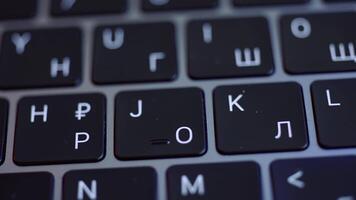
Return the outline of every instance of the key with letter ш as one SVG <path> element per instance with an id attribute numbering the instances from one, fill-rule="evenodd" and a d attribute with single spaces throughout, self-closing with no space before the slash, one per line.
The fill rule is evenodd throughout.
<path id="1" fill-rule="evenodd" d="M 282 43 L 284 64 L 287 72 L 295 74 L 305 73 L 326 72 L 349 71 L 356 70 L 356 30 L 353 25 L 356 19 L 356 13 L 351 12 L 349 13 L 334 13 L 318 14 L 302 15 L 284 16 L 281 20 Z"/>

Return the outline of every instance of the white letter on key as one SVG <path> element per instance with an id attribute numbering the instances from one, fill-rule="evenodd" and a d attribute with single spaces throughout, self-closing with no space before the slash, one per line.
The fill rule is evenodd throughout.
<path id="1" fill-rule="evenodd" d="M 326 91 L 328 105 L 329 107 L 340 106 L 341 106 L 341 103 L 334 103 L 332 102 L 331 97 L 330 91 L 328 88 Z"/>
<path id="2" fill-rule="evenodd" d="M 212 41 L 213 36 L 212 35 L 212 28 L 211 24 L 207 23 L 204 23 L 202 27 L 203 34 L 203 38 L 205 43 L 211 43 Z"/>
<path id="3" fill-rule="evenodd" d="M 187 144 L 191 142 L 193 138 L 193 132 L 191 128 L 185 126 L 178 128 L 176 131 L 176 139 L 178 143 L 183 144 Z M 184 140 L 181 139 L 181 134 L 183 130 L 186 130 L 188 133 L 188 139 Z"/>
<path id="4" fill-rule="evenodd" d="M 333 62 L 350 62 L 348 61 L 355 62 L 356 64 L 356 58 L 355 49 L 353 43 L 349 42 L 351 43 L 348 43 L 348 52 L 346 49 L 344 44 L 340 43 L 338 48 L 339 50 L 339 56 L 337 53 L 336 48 L 334 44 L 330 44 L 329 47 L 331 58 Z"/>
<path id="5" fill-rule="evenodd" d="M 230 112 L 233 112 L 234 110 L 234 106 L 238 108 L 241 111 L 245 111 L 244 108 L 237 102 L 244 96 L 241 94 L 239 95 L 238 95 L 234 100 L 232 95 L 228 95 L 229 109 Z"/>
<path id="6" fill-rule="evenodd" d="M 255 48 L 252 50 L 248 48 L 244 49 L 243 52 L 244 55 L 242 55 L 242 50 L 238 48 L 236 49 L 235 50 L 235 62 L 237 67 L 256 67 L 261 65 L 261 52 L 260 48 Z M 252 55 L 253 52 L 253 57 Z"/>
<path id="7" fill-rule="evenodd" d="M 103 45 L 108 49 L 113 50 L 118 49 L 123 45 L 124 41 L 124 30 L 120 28 L 116 28 L 118 29 L 115 29 L 115 33 L 113 36 L 113 31 L 109 29 L 104 29 L 102 37 L 103 41 Z"/>
<path id="8" fill-rule="evenodd" d="M 195 180 L 193 184 L 190 181 L 186 175 L 183 175 L 181 178 L 181 195 L 184 196 L 193 195 L 197 194 L 201 196 L 205 194 L 204 176 L 200 174 L 199 174 Z"/>
<path id="9" fill-rule="evenodd" d="M 154 52 L 149 55 L 149 68 L 151 72 L 156 72 L 157 70 L 157 61 L 160 60 L 165 59 L 166 56 L 165 53 L 161 52 Z"/>
<path id="10" fill-rule="evenodd" d="M 35 121 L 35 117 L 38 116 L 42 116 L 42 120 L 43 122 L 47 122 L 48 106 L 49 105 L 44 105 L 43 107 L 43 111 L 36 111 L 36 107 L 37 106 L 33 105 L 31 107 L 31 120 L 30 118 L 31 123 L 34 123 Z"/>
<path id="11" fill-rule="evenodd" d="M 90 188 L 86 185 L 84 181 L 80 180 L 78 183 L 77 198 L 79 200 L 83 200 L 84 198 L 84 193 L 92 200 L 96 200 L 97 198 L 97 181 L 92 179 Z"/>
<path id="12" fill-rule="evenodd" d="M 11 39 L 16 48 L 16 51 L 19 55 L 24 53 L 26 46 L 29 42 L 31 39 L 31 34 L 29 33 L 23 33 L 22 35 L 18 33 L 14 33 L 13 35 L 12 33 Z"/>
<path id="13" fill-rule="evenodd" d="M 83 102 L 81 102 L 77 104 L 77 110 L 75 112 L 75 117 L 79 120 L 80 120 L 85 117 L 86 117 L 86 114 L 90 112 L 91 108 L 91 105 L 89 103 Z"/>
<path id="14" fill-rule="evenodd" d="M 275 135 L 275 139 L 280 139 L 282 135 L 282 125 L 287 125 L 288 135 L 289 138 L 292 138 L 293 137 L 292 133 L 291 122 L 289 121 L 281 121 L 277 122 L 277 127 L 278 131 L 276 137 Z"/>
<path id="15" fill-rule="evenodd" d="M 58 76 L 58 72 L 61 71 L 62 71 L 64 77 L 67 77 L 69 75 L 70 71 L 70 58 L 66 57 L 65 57 L 62 62 L 63 63 L 59 63 L 59 59 L 57 58 L 53 58 L 51 61 L 51 77 L 54 78 Z"/>
<path id="16" fill-rule="evenodd" d="M 303 39 L 309 37 L 311 33 L 311 27 L 310 23 L 307 19 L 303 18 L 295 18 L 297 19 L 293 19 L 291 23 L 291 30 L 294 36 L 298 38 Z"/>
<path id="17" fill-rule="evenodd" d="M 75 134 L 75 149 L 78 149 L 79 148 L 79 144 L 81 143 L 85 143 L 89 141 L 90 137 L 90 135 L 88 133 L 84 132 L 78 132 L 76 133 Z M 80 136 L 84 136 L 84 139 L 80 140 Z"/>
<path id="18" fill-rule="evenodd" d="M 138 112 L 136 113 L 131 112 L 130 115 L 131 117 L 136 118 L 140 117 L 142 114 L 142 105 L 143 101 L 142 100 L 138 100 L 137 104 L 138 102 Z"/>

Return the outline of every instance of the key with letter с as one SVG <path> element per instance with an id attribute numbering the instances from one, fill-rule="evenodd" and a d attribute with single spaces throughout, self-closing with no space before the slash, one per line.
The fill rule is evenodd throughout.
<path id="1" fill-rule="evenodd" d="M 105 122 L 106 104 L 104 96 L 99 94 L 81 94 L 79 95 L 47 96 L 39 97 L 28 97 L 21 99 L 18 105 L 17 121 L 16 126 L 14 152 L 14 161 L 18 164 L 22 165 L 41 164 L 66 163 L 83 162 L 93 162 L 98 161 L 103 158 L 105 150 L 105 133 L 106 135 Z"/>
<path id="2" fill-rule="evenodd" d="M 69 86 L 78 84 L 81 79 L 82 58 L 81 41 L 81 31 L 76 28 L 65 28 L 63 29 L 50 29 L 28 30 L 12 31 L 4 33 L 0 54 L 0 88 L 4 89 L 21 88 L 60 86 Z"/>
<path id="3" fill-rule="evenodd" d="M 356 19 L 356 13 L 350 13 L 334 13 L 322 14 L 300 15 L 286 16 L 282 17 L 281 22 L 283 56 L 285 68 L 287 72 L 295 74 L 304 73 L 326 72 L 347 71 L 356 70 L 356 30 L 353 25 Z"/>
<path id="4" fill-rule="evenodd" d="M 217 141 L 217 147 L 220 152 L 224 154 L 232 154 L 258 152 L 264 152 L 298 150 L 305 149 L 308 143 L 303 98 L 301 87 L 295 83 L 274 83 L 270 84 L 243 85 L 229 86 L 224 86 L 216 88 L 214 92 L 214 106 Z"/>

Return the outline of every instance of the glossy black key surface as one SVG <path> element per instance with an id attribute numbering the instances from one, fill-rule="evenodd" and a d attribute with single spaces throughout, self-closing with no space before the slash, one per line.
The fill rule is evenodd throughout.
<path id="1" fill-rule="evenodd" d="M 275 83 L 273 84 L 239 85 L 233 86 L 223 86 L 215 89 L 214 95 L 215 126 L 217 141 L 217 147 L 220 152 L 224 154 L 230 154 L 260 152 L 282 151 L 291 150 L 301 150 L 307 147 L 308 141 L 302 90 L 298 84 L 294 83 Z"/>
<path id="2" fill-rule="evenodd" d="M 99 4 L 97 0 L 52 0 L 51 13 L 56 16 L 63 16 L 80 15 L 84 15 L 107 14 L 113 14 L 122 13 L 126 8 L 126 2 L 128 0 L 100 0 Z"/>
<path id="3" fill-rule="evenodd" d="M 282 17 L 281 22 L 281 29 L 284 65 L 287 72 L 295 74 L 304 73 L 327 72 L 345 71 L 356 70 L 356 52 L 355 48 L 356 30 L 351 24 L 354 24 L 356 17 L 356 13 L 329 13 L 327 14 L 295 15 Z"/>
<path id="4" fill-rule="evenodd" d="M 263 18 L 247 18 L 243 19 L 231 19 L 203 20 L 193 21 L 188 24 L 188 70 L 191 77 L 196 79 L 207 78 L 240 77 L 238 76 L 268 75 L 272 73 L 274 65 L 271 46 L 269 29 L 267 21 Z"/>
<path id="5" fill-rule="evenodd" d="M 346 80 L 333 80 L 317 81 L 312 84 L 312 91 L 315 119 L 319 143 L 326 148 L 349 147 L 356 146 L 356 134 L 355 136 L 356 125 L 353 119 L 355 115 L 356 104 L 355 106 L 356 96 L 354 86 L 356 83 L 356 79 L 348 79 Z"/>
<path id="6" fill-rule="evenodd" d="M 14 161 L 20 165 L 62 163 L 98 161 L 104 157 L 106 128 L 105 129 L 106 109 L 106 101 L 104 96 L 99 94 L 80 94 L 76 95 L 32 97 L 28 97 L 21 99 L 18 105 L 14 153 Z"/>
<path id="7" fill-rule="evenodd" d="M 91 199 L 116 200 L 114 199 L 127 200 L 157 200 L 157 182 L 156 173 L 153 168 L 145 167 L 139 168 L 104 169 L 94 170 L 71 171 L 65 174 L 64 178 L 63 193 L 63 200 Z"/>
<path id="8" fill-rule="evenodd" d="M 0 20 L 13 19 L 18 19 L 29 18 L 34 17 L 37 10 L 37 0 L 5 0 L 7 1 L 2 1 L 0 8 Z"/>
<path id="9" fill-rule="evenodd" d="M 8 117 L 8 106 L 9 108 L 8 102 L 4 99 L 0 98 L 0 164 L 2 163 L 5 157 L 5 153 L 6 137 L 7 134 L 6 133 Z"/>
<path id="10" fill-rule="evenodd" d="M 44 172 L 37 172 L 33 173 L 22 173 L 4 174 L 0 174 L 0 200 L 27 200 L 31 199 L 42 200 L 52 200 L 54 191 L 54 177 L 50 173 Z"/>
<path id="11" fill-rule="evenodd" d="M 186 165 L 174 166 L 168 169 L 167 176 L 168 200 L 197 200 L 195 199 L 204 200 L 218 200 L 222 199 L 227 200 L 234 200 L 238 199 L 245 200 L 261 200 L 262 198 L 260 171 L 259 166 L 253 162 L 243 162 L 239 163 L 226 163 L 212 164 Z"/>
<path id="12" fill-rule="evenodd" d="M 115 155 L 120 159 L 138 159 L 187 156 L 195 156 L 202 155 L 206 150 L 206 135 L 204 105 L 204 98 L 203 93 L 200 89 L 192 88 L 184 89 L 158 90 L 145 91 L 127 92 L 119 93 L 116 98 L 115 137 Z"/>
<path id="13" fill-rule="evenodd" d="M 218 0 L 142 0 L 142 9 L 145 11 L 156 11 L 175 10 L 196 9 L 217 7 L 216 6 L 218 5 Z"/>
<path id="14" fill-rule="evenodd" d="M 246 6 L 259 5 L 263 5 L 280 4 L 286 4 L 303 3 L 310 1 L 308 0 L 234 0 L 234 4 L 237 6 Z"/>
<path id="15" fill-rule="evenodd" d="M 175 38 L 175 30 L 173 24 L 169 23 L 152 23 L 150 24 L 140 24 L 122 25 L 99 27 L 95 32 L 95 41 L 93 71 L 93 78 L 94 82 L 99 84 L 112 83 L 135 82 L 152 81 L 166 81 L 174 79 L 177 73 L 177 64 Z"/>
<path id="16" fill-rule="evenodd" d="M 356 192 L 355 188 L 356 180 L 356 174 L 355 170 L 356 164 L 356 157 L 352 156 L 348 157 L 333 157 L 285 160 L 279 160 L 272 163 L 271 167 L 274 197 L 275 200 L 299 200 L 303 199 L 344 200 L 352 200 L 356 198 Z"/>
<path id="17" fill-rule="evenodd" d="M 66 86 L 78 84 L 81 80 L 82 55 L 81 44 L 81 30 L 74 28 L 65 28 L 63 29 L 49 29 L 27 30 L 23 30 L 6 32 L 3 37 L 0 55 L 0 88 L 4 89 L 57 86 Z"/>

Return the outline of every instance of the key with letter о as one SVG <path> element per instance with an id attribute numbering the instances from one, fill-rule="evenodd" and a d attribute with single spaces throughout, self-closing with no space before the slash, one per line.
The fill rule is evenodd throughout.
<path id="1" fill-rule="evenodd" d="M 0 88 L 5 89 L 22 88 L 60 86 L 69 86 L 78 84 L 81 80 L 82 56 L 81 30 L 74 28 L 66 28 L 64 29 L 52 29 L 30 30 L 12 31 L 4 33 L 0 54 Z"/>
<path id="2" fill-rule="evenodd" d="M 239 163 L 228 163 L 210 164 L 188 165 L 184 165 L 174 166 L 168 169 L 167 173 L 168 199 L 171 200 L 194 200 L 198 199 L 203 200 L 217 200 L 221 199 L 228 200 L 242 199 L 255 200 L 261 200 L 262 196 L 260 174 L 260 169 L 257 163 L 251 162 L 243 162 Z"/>
<path id="3" fill-rule="evenodd" d="M 102 159 L 104 155 L 106 128 L 105 130 L 106 108 L 105 96 L 98 94 L 81 94 L 79 95 L 53 96 L 33 97 L 28 97 L 21 99 L 18 105 L 14 152 L 14 161 L 20 165 L 61 163 L 84 162 L 93 162 Z"/>
<path id="4" fill-rule="evenodd" d="M 352 26 L 356 19 L 356 13 L 330 13 L 328 14 L 296 15 L 282 17 L 281 24 L 282 37 L 283 57 L 286 71 L 297 74 L 302 73 L 329 72 L 356 70 L 356 29 Z"/>
<path id="5" fill-rule="evenodd" d="M 184 89 L 156 90 L 147 91 L 125 92 L 119 93 L 116 98 L 115 137 L 115 155 L 120 159 L 139 159 L 167 157 L 190 156 L 197 156 L 206 152 L 206 137 L 204 100 L 203 93 L 200 89 L 194 88 L 186 88 Z"/>
<path id="6" fill-rule="evenodd" d="M 215 89 L 214 94 L 215 129 L 217 137 L 217 147 L 220 152 L 224 154 L 233 154 L 242 153 L 299 150 L 306 148 L 308 142 L 302 91 L 300 86 L 295 83 L 273 83 L 271 84 L 241 85 L 233 86 L 223 86 Z"/>

